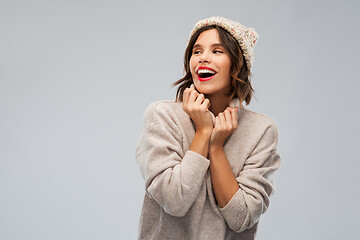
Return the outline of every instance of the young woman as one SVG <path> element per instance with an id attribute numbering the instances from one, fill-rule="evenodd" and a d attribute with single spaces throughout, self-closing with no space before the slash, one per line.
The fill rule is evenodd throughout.
<path id="1" fill-rule="evenodd" d="M 246 109 L 242 103 L 250 104 L 253 91 L 250 80 L 254 45 L 257 39 L 256 31 L 231 20 L 219 17 L 212 17 L 198 22 L 191 33 L 184 60 L 185 76 L 173 85 L 179 85 L 175 101 L 160 101 L 150 104 L 144 115 L 144 129 L 136 149 L 137 162 L 145 182 L 145 194 L 139 229 L 139 239 L 243 239 L 247 240 L 255 238 L 259 218 L 269 205 L 269 197 L 274 192 L 273 173 L 280 167 L 280 157 L 277 150 L 278 130 L 274 121 L 269 117 Z"/>

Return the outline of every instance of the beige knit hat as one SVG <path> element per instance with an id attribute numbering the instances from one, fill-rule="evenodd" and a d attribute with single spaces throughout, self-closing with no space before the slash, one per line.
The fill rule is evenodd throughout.
<path id="1" fill-rule="evenodd" d="M 197 30 L 206 26 L 211 26 L 215 25 L 221 27 L 227 31 L 236 39 L 240 46 L 242 50 L 249 70 L 251 70 L 254 59 L 254 46 L 258 38 L 258 35 L 253 28 L 248 28 L 237 22 L 221 17 L 211 17 L 206 19 L 198 21 L 191 32 L 190 37 L 194 34 Z"/>

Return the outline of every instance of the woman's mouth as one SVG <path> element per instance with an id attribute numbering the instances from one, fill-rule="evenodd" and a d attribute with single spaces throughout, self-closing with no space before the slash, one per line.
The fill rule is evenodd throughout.
<path id="1" fill-rule="evenodd" d="M 216 71 L 210 68 L 206 67 L 199 67 L 197 71 L 197 76 L 199 81 L 207 81 L 211 79 L 215 76 L 216 72 Z"/>

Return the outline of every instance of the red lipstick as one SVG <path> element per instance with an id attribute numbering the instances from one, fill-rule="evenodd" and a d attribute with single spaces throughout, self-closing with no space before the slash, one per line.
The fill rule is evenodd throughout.
<path id="1" fill-rule="evenodd" d="M 201 66 L 197 69 L 196 73 L 197 71 L 197 76 L 199 81 L 207 81 L 211 79 L 215 76 L 216 72 L 216 71 L 211 68 L 203 66 Z M 207 77 L 200 77 L 200 74 L 205 74 L 207 73 L 212 74 L 211 76 Z"/>

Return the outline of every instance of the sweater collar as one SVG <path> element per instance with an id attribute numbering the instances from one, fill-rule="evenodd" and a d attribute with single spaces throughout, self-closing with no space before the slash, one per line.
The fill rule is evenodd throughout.
<path id="1" fill-rule="evenodd" d="M 233 98 L 235 99 L 232 99 L 229 105 L 231 107 L 236 107 L 237 106 L 240 110 L 240 102 L 238 98 Z"/>

